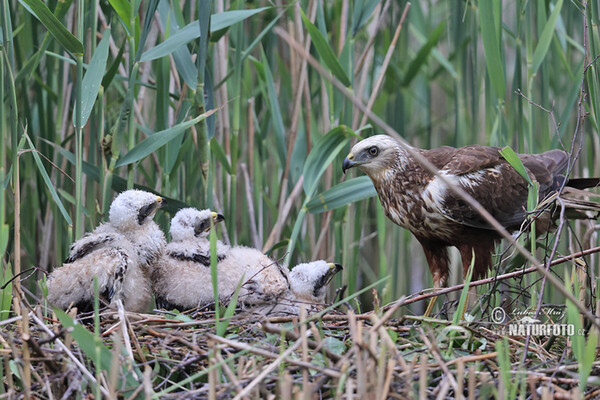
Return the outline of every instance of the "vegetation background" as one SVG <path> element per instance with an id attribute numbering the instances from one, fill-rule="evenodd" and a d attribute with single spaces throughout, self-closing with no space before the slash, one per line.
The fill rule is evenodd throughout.
<path id="1" fill-rule="evenodd" d="M 561 147 L 579 157 L 571 172 L 573 176 L 600 176 L 600 141 L 597 136 L 600 105 L 598 2 L 553 0 L 436 0 L 407 2 L 402 0 L 210 1 L 122 0 L 80 1 L 0 0 L 0 94 L 0 244 L 5 282 L 25 270 L 21 287 L 35 302 L 42 302 L 44 274 L 63 263 L 71 243 L 104 220 L 114 194 L 133 186 L 155 191 L 169 199 L 170 208 L 155 218 L 167 232 L 169 218 L 183 205 L 220 210 L 226 217 L 222 240 L 261 248 L 290 264 L 321 258 L 346 266 L 331 287 L 347 285 L 346 296 L 377 282 L 379 304 L 432 286 L 420 245 L 409 234 L 386 219 L 367 178 L 353 172 L 343 177 L 341 163 L 354 141 L 383 130 L 354 103 L 361 102 L 411 144 L 419 147 L 460 146 L 475 143 L 511 147 L 518 152 L 538 152 Z M 531 275 L 502 287 L 487 288 L 488 304 L 496 305 L 510 297 L 524 307 L 536 304 L 542 288 L 545 302 L 564 304 L 563 297 Z M 537 255 L 543 261 L 546 244 L 559 243 L 557 256 L 597 245 L 597 234 L 581 244 L 587 227 L 572 225 L 538 244 Z M 599 262 L 590 256 L 585 273 L 578 275 L 593 306 Z M 523 265 L 512 250 L 498 251 L 499 273 Z M 2 291 L 3 319 L 19 312 L 8 291 Z M 350 302 L 357 312 L 373 309 L 371 292 Z M 561 278 L 572 270 L 569 264 L 554 271 Z M 457 267 L 452 279 L 462 280 Z"/>

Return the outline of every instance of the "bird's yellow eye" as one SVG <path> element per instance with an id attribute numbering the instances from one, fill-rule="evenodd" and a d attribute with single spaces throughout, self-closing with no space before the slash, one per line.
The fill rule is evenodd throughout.
<path id="1" fill-rule="evenodd" d="M 370 147 L 368 151 L 371 156 L 375 156 L 377 155 L 379 151 L 378 147 L 374 146 L 373 146 L 371 147 Z"/>

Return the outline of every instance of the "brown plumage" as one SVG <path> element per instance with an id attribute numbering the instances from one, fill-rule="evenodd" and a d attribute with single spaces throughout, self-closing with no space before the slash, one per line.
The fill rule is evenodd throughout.
<path id="1" fill-rule="evenodd" d="M 478 213 L 456 194 L 438 177 L 422 166 L 402 148 L 398 142 L 386 135 L 376 135 L 357 143 L 344 161 L 343 170 L 356 166 L 368 175 L 374 184 L 386 215 L 395 223 L 411 231 L 422 245 L 436 288 L 446 284 L 449 272 L 447 246 L 454 246 L 460 251 L 465 275 L 471 263 L 473 253 L 475 257 L 473 279 L 483 278 L 491 266 L 494 247 L 500 236 Z M 413 149 L 438 168 L 438 172 L 453 184 L 459 186 L 476 200 L 509 231 L 518 231 L 526 218 L 526 205 L 528 193 L 528 184 L 510 164 L 499 153 L 500 148 L 473 145 L 461 148 L 445 147 L 429 150 Z M 597 186 L 600 179 L 592 178 L 565 180 L 563 175 L 568 163 L 568 154 L 560 150 L 553 150 L 540 154 L 523 154 L 519 155 L 530 177 L 540 183 L 539 194 L 540 201 L 558 191 L 563 184 L 578 189 Z M 544 213 L 538 219 L 538 226 L 545 229 L 550 227 L 551 213 Z M 596 211 L 600 208 L 594 203 L 579 201 L 572 205 L 583 204 Z"/>

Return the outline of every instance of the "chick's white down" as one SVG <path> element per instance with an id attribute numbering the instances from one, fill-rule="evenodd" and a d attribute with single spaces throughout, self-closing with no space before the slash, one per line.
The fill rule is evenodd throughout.
<path id="1" fill-rule="evenodd" d="M 321 261 L 299 265 L 290 272 L 274 260 L 264 254 L 260 250 L 243 246 L 230 247 L 217 240 L 217 282 L 219 301 L 228 303 L 239 285 L 238 304 L 243 308 L 279 306 L 283 304 L 302 302 L 315 303 L 324 301 L 327 285 L 323 283 L 323 278 L 331 274 L 331 264 Z M 153 285 L 157 300 L 157 306 L 161 308 L 175 308 L 182 310 L 214 304 L 214 297 L 210 264 L 210 243 L 208 239 L 208 233 L 215 223 L 215 213 L 208 210 L 197 210 L 190 207 L 179 211 L 172 220 L 170 231 L 172 240 L 167 246 L 153 277 Z"/>
<path id="2" fill-rule="evenodd" d="M 156 211 L 166 203 L 162 198 L 142 190 L 128 190 L 117 196 L 111 205 L 108 222 L 102 224 L 72 245 L 69 256 L 63 266 L 54 270 L 48 278 L 48 302 L 64 310 L 72 304 L 77 305 L 81 311 L 90 308 L 93 303 L 94 289 L 93 283 L 96 276 L 100 293 L 112 304 L 118 300 L 122 301 L 125 309 L 132 311 L 145 311 L 151 300 L 150 274 L 165 247 L 166 241 L 163 233 L 152 219 Z"/>
<path id="3" fill-rule="evenodd" d="M 212 282 L 210 268 L 210 243 L 208 236 L 210 229 L 218 222 L 222 220 L 221 216 L 209 210 L 198 210 L 194 208 L 185 208 L 178 211 L 171 221 L 170 233 L 171 239 L 152 276 L 152 281 L 158 308 L 168 308 L 187 309 L 215 302 L 212 293 Z M 222 259 L 229 250 L 229 247 L 218 240 L 217 247 L 217 260 Z"/>

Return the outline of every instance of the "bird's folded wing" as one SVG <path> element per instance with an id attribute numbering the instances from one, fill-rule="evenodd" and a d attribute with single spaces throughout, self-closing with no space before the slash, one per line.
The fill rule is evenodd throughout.
<path id="1" fill-rule="evenodd" d="M 211 262 L 210 253 L 211 252 L 198 250 L 186 251 L 178 251 L 172 250 L 167 253 L 168 256 L 176 259 L 182 261 L 188 261 L 203 265 L 203 266 L 210 267 Z M 217 262 L 222 261 L 225 257 L 225 255 L 217 254 Z"/>
<path id="2" fill-rule="evenodd" d="M 65 264 L 52 272 L 48 279 L 48 301 L 55 306 L 65 309 L 71 304 L 79 305 L 93 301 L 94 291 L 94 276 L 97 280 L 99 293 L 109 301 L 114 298 L 122 298 L 123 280 L 125 276 L 130 259 L 126 250 L 119 247 L 104 247 L 88 253 L 86 257 L 80 258 L 73 262 Z"/>
<path id="3" fill-rule="evenodd" d="M 486 146 L 473 145 L 460 148 L 456 148 L 445 146 L 439 148 L 428 150 L 423 150 L 423 155 L 431 162 L 441 170 L 453 175 L 464 175 L 493 167 L 506 162 L 500 154 L 498 148 Z"/>
<path id="4" fill-rule="evenodd" d="M 469 194 L 503 226 L 509 228 L 519 226 L 526 217 L 526 204 L 528 192 L 528 186 L 524 179 L 507 163 L 500 163 L 492 167 L 472 170 L 465 174 L 449 175 L 450 180 Z M 477 211 L 451 190 L 446 190 L 444 194 L 441 210 L 446 217 L 458 223 L 471 227 L 487 229 L 493 229 L 489 223 Z"/>
<path id="5" fill-rule="evenodd" d="M 92 252 L 110 244 L 117 244 L 121 241 L 126 239 L 121 235 L 115 232 L 97 232 L 95 231 L 86 235 L 71 246 L 69 255 L 65 261 L 65 263 L 71 263 L 86 256 Z"/>

